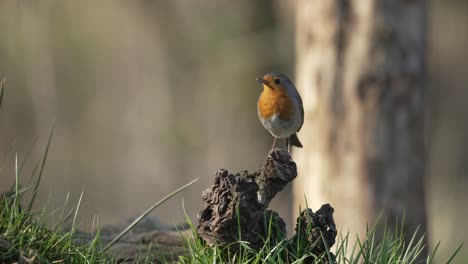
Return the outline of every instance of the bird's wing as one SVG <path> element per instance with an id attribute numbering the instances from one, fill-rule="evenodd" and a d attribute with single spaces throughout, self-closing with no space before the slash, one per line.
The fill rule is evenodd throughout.
<path id="1" fill-rule="evenodd" d="M 304 122 L 304 112 L 303 103 L 301 98 L 299 94 L 298 94 L 297 98 L 298 100 L 299 106 L 301 113 L 301 119 L 302 121 L 300 126 L 298 130 L 296 131 L 299 132 L 302 127 L 302 126 Z"/>

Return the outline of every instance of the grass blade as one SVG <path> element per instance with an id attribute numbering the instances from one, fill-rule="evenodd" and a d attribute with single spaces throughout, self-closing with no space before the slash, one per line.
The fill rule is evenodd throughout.
<path id="1" fill-rule="evenodd" d="M 440 245 L 440 240 L 435 247 L 432 253 L 432 255 L 431 253 L 428 257 L 427 264 L 432 264 L 434 257 Z"/>
<path id="2" fill-rule="evenodd" d="M 6 80 L 4 77 L 0 82 L 0 110 L 1 108 L 4 94 L 4 89 Z"/>
<path id="3" fill-rule="evenodd" d="M 0 172 L 1 172 L 6 163 L 6 162 L 10 156 L 14 149 L 16 144 L 16 139 L 15 139 L 8 149 L 1 163 L 0 164 Z M 12 192 L 12 189 L 11 190 Z"/>
<path id="4" fill-rule="evenodd" d="M 327 259 L 328 259 L 328 263 L 334 263 L 334 259 L 332 259 L 330 253 L 330 249 L 327 243 L 327 242 L 324 237 L 322 232 L 320 232 L 321 237 L 323 245 L 325 246 Z"/>
<path id="5" fill-rule="evenodd" d="M 451 263 L 451 262 L 455 257 L 461 249 L 463 245 L 463 242 L 455 251 L 450 258 L 446 263 L 448 264 Z"/>
<path id="6" fill-rule="evenodd" d="M 31 155 L 35 145 L 36 145 L 37 141 L 37 137 L 33 142 L 33 143 L 29 150 L 26 154 L 19 168 L 19 173 L 21 176 L 22 171 L 25 166 Z"/>
<path id="7" fill-rule="evenodd" d="M 51 142 L 55 128 L 55 119 L 53 122 L 49 136 L 48 142 L 46 147 L 43 159 L 41 165 L 38 177 L 36 183 L 34 187 L 33 194 L 29 203 L 27 212 L 28 211 L 30 211 L 32 207 L 35 200 L 36 196 L 41 180 L 43 172 L 47 158 Z"/>
<path id="8" fill-rule="evenodd" d="M 71 229 L 72 227 L 72 234 L 75 230 L 76 225 L 76 221 L 81 204 L 83 198 L 83 194 L 84 192 L 82 189 L 82 191 L 79 198 L 78 203 L 76 207 L 76 209 L 73 217 L 72 224 Z"/>
<path id="9" fill-rule="evenodd" d="M 19 181 L 18 164 L 18 156 L 16 152 L 15 159 L 15 193 L 14 206 L 14 210 L 16 210 L 16 212 L 19 212 Z"/>
<path id="10" fill-rule="evenodd" d="M 103 251 L 106 251 L 113 245 L 117 242 L 127 233 L 137 224 L 145 217 L 151 212 L 162 204 L 169 199 L 175 195 L 189 187 L 196 182 L 200 178 L 197 178 L 183 186 L 177 189 L 160 200 L 149 208 L 138 217 L 123 231 L 104 247 Z"/>

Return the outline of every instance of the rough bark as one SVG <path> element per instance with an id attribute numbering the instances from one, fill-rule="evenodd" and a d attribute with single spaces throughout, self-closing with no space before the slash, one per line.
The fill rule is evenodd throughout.
<path id="1" fill-rule="evenodd" d="M 334 210 L 329 204 L 323 204 L 317 212 L 314 213 L 310 208 L 303 210 L 297 219 L 296 228 L 295 227 L 296 234 L 290 239 L 293 241 L 300 241 L 296 239 L 298 236 L 306 239 L 309 244 L 315 244 L 318 240 L 317 246 L 313 248 L 313 252 L 315 255 L 319 255 L 324 252 L 326 252 L 326 248 L 334 245 L 337 232 L 333 216 Z M 323 240 L 327 241 L 327 245 L 323 244 Z"/>
<path id="2" fill-rule="evenodd" d="M 272 217 L 276 228 L 278 239 L 284 238 L 286 232 L 284 223 L 277 213 L 266 209 L 275 195 L 297 176 L 296 166 L 286 151 L 275 150 L 271 152 L 265 164 L 252 173 L 243 171 L 234 175 L 223 169 L 217 173 L 212 186 L 203 192 L 202 199 L 205 203 L 203 210 L 199 214 L 198 234 L 210 246 L 216 244 L 223 247 L 239 240 L 250 242 L 253 248 L 260 248 L 268 231 L 268 220 Z"/>
<path id="3" fill-rule="evenodd" d="M 426 215 L 424 193 L 424 144 L 423 113 L 425 85 L 425 0 L 404 1 L 364 0 L 360 1 L 338 0 L 299 0 L 297 7 L 297 85 L 303 97 L 306 119 L 300 134 L 305 148 L 297 153 L 295 159 L 300 164 L 299 171 L 303 176 L 295 186 L 296 202 L 302 201 L 305 192 L 309 205 L 315 206 L 325 201 L 333 204 L 338 210 L 336 214 L 337 221 L 354 232 L 364 234 L 367 223 L 372 223 L 382 209 L 390 224 L 398 217 L 405 215 L 407 233 L 413 233 L 417 226 L 426 231 Z"/>
<path id="4" fill-rule="evenodd" d="M 227 170 L 222 169 L 217 173 L 212 186 L 203 192 L 202 198 L 205 204 L 198 217 L 199 221 L 197 230 L 199 235 L 208 245 L 231 246 L 231 252 L 240 248 L 233 243 L 240 240 L 249 242 L 252 248 L 258 249 L 262 247 L 268 236 L 270 221 L 272 221 L 273 230 L 268 241 L 274 244 L 285 238 L 286 231 L 284 221 L 276 212 L 266 209 L 273 198 L 280 191 L 297 176 L 296 165 L 286 151 L 277 149 L 272 151 L 263 165 L 251 174 L 246 171 L 231 175 Z M 320 235 L 322 232 L 329 248 L 335 243 L 336 229 L 333 217 L 333 209 L 329 204 L 325 204 L 315 213 L 310 209 L 304 210 L 297 220 L 296 232 L 300 234 L 299 238 L 306 238 L 306 242 L 312 244 L 317 243 L 313 253 L 322 254 L 326 248 Z M 293 244 L 297 235 L 290 239 Z"/>

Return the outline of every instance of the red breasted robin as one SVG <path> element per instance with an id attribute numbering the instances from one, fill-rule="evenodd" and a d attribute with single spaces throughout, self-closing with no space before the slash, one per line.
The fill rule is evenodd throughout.
<path id="1" fill-rule="evenodd" d="M 267 73 L 262 78 L 258 78 L 257 81 L 263 84 L 263 90 L 259 97 L 257 106 L 259 119 L 265 128 L 274 136 L 272 151 L 275 147 L 277 139 L 282 137 L 284 140 L 290 154 L 291 145 L 301 148 L 303 147 L 296 134 L 301 129 L 304 119 L 304 113 L 302 100 L 294 85 L 284 74 L 278 73 Z"/>

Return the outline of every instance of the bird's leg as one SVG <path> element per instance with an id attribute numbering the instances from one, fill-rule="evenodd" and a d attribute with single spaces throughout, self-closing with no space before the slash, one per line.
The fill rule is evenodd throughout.
<path id="1" fill-rule="evenodd" d="M 275 149 L 276 143 L 277 138 L 275 136 L 274 139 L 271 149 L 271 151 Z"/>
<path id="2" fill-rule="evenodd" d="M 287 147 L 288 153 L 289 155 L 290 153 L 291 148 L 290 141 L 289 137 L 286 137 L 285 140 L 285 146 Z"/>

